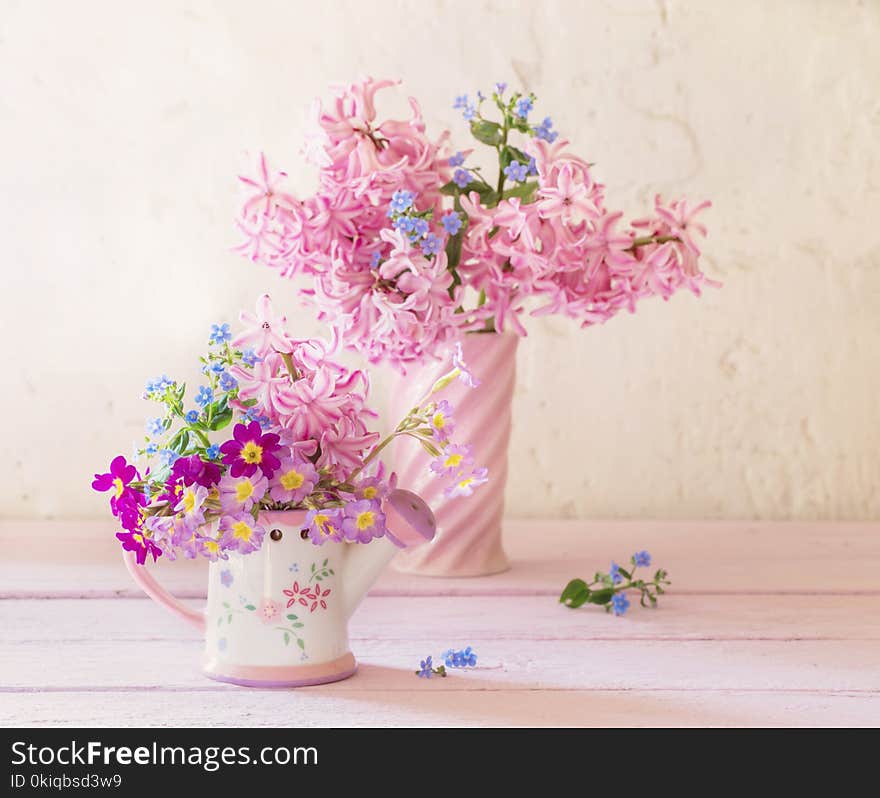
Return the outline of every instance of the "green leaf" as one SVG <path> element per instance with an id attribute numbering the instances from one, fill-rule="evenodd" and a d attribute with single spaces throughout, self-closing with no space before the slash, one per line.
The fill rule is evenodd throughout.
<path id="1" fill-rule="evenodd" d="M 311 566 L 311 572 L 314 572 L 315 570 L 315 563 L 312 563 Z"/>
<path id="2" fill-rule="evenodd" d="M 284 634 L 284 639 L 285 645 L 288 645 L 290 641 L 290 635 L 287 631 Z"/>
<path id="3" fill-rule="evenodd" d="M 294 628 L 301 628 L 305 625 L 304 624 L 300 622 L 295 622 L 297 623 L 293 623 L 292 626 Z"/>
<path id="4" fill-rule="evenodd" d="M 527 203 L 533 200 L 535 190 L 537 189 L 537 182 L 530 181 L 525 183 L 519 184 L 503 192 L 503 198 L 507 199 L 517 197 L 523 200 Z"/>
<path id="5" fill-rule="evenodd" d="M 304 647 L 304 642 L 301 638 L 297 638 L 297 644 L 300 648 L 300 649 L 304 650 L 305 646 Z"/>
<path id="6" fill-rule="evenodd" d="M 585 582 L 581 579 L 573 579 L 567 584 L 559 598 L 560 603 L 563 603 L 572 608 L 576 608 L 581 606 L 588 601 L 591 591 Z"/>
<path id="7" fill-rule="evenodd" d="M 631 573 L 620 567 L 619 566 L 618 570 L 621 575 L 627 580 L 631 580 Z"/>
<path id="8" fill-rule="evenodd" d="M 449 181 L 448 183 L 443 185 L 439 190 L 441 194 L 448 196 L 454 196 L 458 194 L 459 190 L 458 185 L 453 181 Z"/>
<path id="9" fill-rule="evenodd" d="M 590 603 L 601 605 L 609 604 L 615 592 L 615 590 L 611 588 L 604 588 L 604 589 L 593 591 L 587 600 Z"/>
<path id="10" fill-rule="evenodd" d="M 287 619 L 292 620 L 292 621 L 297 620 L 298 616 L 294 614 L 287 614 L 286 617 Z"/>
<path id="11" fill-rule="evenodd" d="M 500 125 L 494 122 L 483 120 L 473 120 L 471 123 L 471 134 L 479 141 L 490 146 L 495 147 L 499 145 L 503 138 L 502 129 Z"/>
<path id="12" fill-rule="evenodd" d="M 218 621 L 217 624 L 218 626 L 222 625 L 223 618 L 222 617 L 218 617 Z"/>
<path id="13" fill-rule="evenodd" d="M 330 575 L 335 575 L 335 571 L 334 573 L 333 569 L 329 569 L 329 571 L 328 571 Z"/>
<path id="14" fill-rule="evenodd" d="M 524 165 L 528 165 L 531 160 L 531 156 L 519 149 L 510 145 L 506 145 L 505 149 L 512 160 L 516 160 Z"/>
<path id="15" fill-rule="evenodd" d="M 231 624 L 232 619 L 232 615 L 230 614 L 227 619 L 227 623 Z"/>
<path id="16" fill-rule="evenodd" d="M 330 558 L 325 558 L 325 559 L 322 564 L 322 567 L 326 567 L 328 563 L 328 559 Z"/>
<path id="17" fill-rule="evenodd" d="M 322 578 L 319 574 L 315 579 L 316 582 L 320 582 Z"/>
<path id="18" fill-rule="evenodd" d="M 251 611 L 255 611 L 256 609 L 255 605 L 249 604 L 244 606 L 245 609 Z"/>
<path id="19" fill-rule="evenodd" d="M 222 604 L 223 607 L 227 608 L 231 607 L 229 603 L 224 601 Z"/>
<path id="20" fill-rule="evenodd" d="M 233 415 L 233 411 L 229 408 L 228 408 L 218 413 L 215 413 L 209 426 L 211 430 L 216 431 L 224 428 L 231 422 Z"/>

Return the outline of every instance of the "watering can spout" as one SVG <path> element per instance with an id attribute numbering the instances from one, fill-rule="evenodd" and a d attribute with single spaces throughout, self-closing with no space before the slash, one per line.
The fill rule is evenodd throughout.
<path id="1" fill-rule="evenodd" d="M 398 550 L 417 546 L 433 539 L 436 532 L 436 522 L 430 507 L 417 495 L 407 490 L 395 489 L 389 493 L 383 503 L 382 509 L 386 517 L 386 536 L 368 544 L 348 543 L 343 566 L 343 605 L 346 618 L 350 618 L 369 589 Z"/>

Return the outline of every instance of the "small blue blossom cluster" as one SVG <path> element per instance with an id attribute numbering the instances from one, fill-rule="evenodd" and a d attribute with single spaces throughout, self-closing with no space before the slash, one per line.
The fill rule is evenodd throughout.
<path id="1" fill-rule="evenodd" d="M 416 197 L 414 193 L 406 190 L 399 190 L 393 193 L 387 215 L 392 221 L 393 227 L 408 236 L 412 243 L 420 247 L 423 255 L 429 257 L 437 255 L 444 248 L 444 242 L 442 238 L 432 231 L 429 220 L 431 212 L 419 212 L 416 206 Z M 380 253 L 374 253 L 371 262 L 373 268 L 377 267 L 381 259 Z M 443 228 L 448 230 L 446 221 Z"/>
<path id="2" fill-rule="evenodd" d="M 553 130 L 553 120 L 549 117 L 545 117 L 542 123 L 534 127 L 533 130 L 534 135 L 538 138 L 547 141 L 548 143 L 552 143 L 558 138 L 558 131 Z"/>
<path id="3" fill-rule="evenodd" d="M 456 96 L 452 107 L 456 110 L 461 110 L 463 118 L 467 121 L 471 121 L 475 118 L 477 111 L 476 105 L 470 101 L 467 94 Z M 481 93 L 478 92 L 478 101 L 484 99 Z"/>
<path id="4" fill-rule="evenodd" d="M 644 607 L 655 607 L 657 603 L 657 596 L 665 593 L 665 587 L 670 584 L 667 571 L 663 569 L 658 569 L 650 580 L 636 576 L 636 570 L 641 567 L 649 567 L 653 561 L 649 552 L 642 550 L 632 555 L 626 570 L 615 562 L 611 563 L 608 573 L 597 572 L 592 582 L 588 583 L 582 579 L 573 579 L 565 587 L 560 597 L 559 601 L 569 607 L 576 608 L 588 604 L 604 606 L 607 611 L 619 616 L 625 615 L 631 605 L 628 593 L 639 593 L 639 604 Z"/>
<path id="5" fill-rule="evenodd" d="M 516 115 L 522 119 L 526 119 L 533 107 L 534 102 L 532 98 L 528 96 L 522 97 L 516 102 L 516 107 L 515 109 Z"/>
<path id="6" fill-rule="evenodd" d="M 145 387 L 144 398 L 148 398 L 152 395 L 157 394 L 164 393 L 166 389 L 175 386 L 176 383 L 167 376 L 163 374 L 162 376 L 148 381 Z"/>
<path id="7" fill-rule="evenodd" d="M 420 669 L 415 672 L 419 678 L 431 678 L 435 676 L 447 677 L 447 668 L 456 668 L 475 667 L 477 663 L 477 655 L 470 645 L 462 650 L 448 649 L 439 656 L 445 663 L 434 667 L 432 656 L 428 656 L 420 662 Z"/>
<path id="8" fill-rule="evenodd" d="M 513 161 L 503 170 L 506 177 L 517 182 L 524 182 L 527 178 L 529 171 L 529 166 L 517 161 Z"/>
<path id="9" fill-rule="evenodd" d="M 477 663 L 477 656 L 470 645 L 463 650 L 456 651 L 450 648 L 441 655 L 446 667 L 456 668 L 475 667 Z"/>
<path id="10" fill-rule="evenodd" d="M 239 384 L 232 372 L 233 367 L 253 368 L 262 359 L 251 349 L 241 351 L 230 346 L 233 337 L 229 323 L 219 322 L 211 324 L 208 339 L 209 349 L 201 359 L 201 371 L 209 384 L 199 386 L 193 401 L 197 407 L 186 410 L 183 406 L 184 387 L 166 375 L 147 381 L 143 398 L 165 405 L 165 415 L 148 419 L 145 425 L 146 437 L 143 444 L 135 447 L 135 456 L 157 457 L 163 466 L 171 466 L 180 456 L 180 448 L 185 448 L 187 440 L 201 440 L 206 449 L 208 459 L 220 460 L 219 446 L 210 445 L 206 437 L 207 433 L 225 427 L 231 420 L 233 411 L 229 401 L 236 399 Z M 168 441 L 164 440 L 176 417 L 182 419 L 188 427 L 188 437 L 182 435 L 182 431 Z M 270 422 L 267 416 L 258 416 L 251 408 L 245 415 L 250 420 L 258 420 L 264 428 Z"/>

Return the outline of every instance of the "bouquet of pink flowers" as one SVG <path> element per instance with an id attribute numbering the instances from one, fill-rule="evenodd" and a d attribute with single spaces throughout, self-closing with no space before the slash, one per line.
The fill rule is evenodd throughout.
<path id="1" fill-rule="evenodd" d="M 432 397 L 456 379 L 474 382 L 461 358 L 383 441 L 367 426 L 376 414 L 368 408 L 369 379 L 362 370 L 349 370 L 331 359 L 337 342 L 293 338 L 286 330 L 286 319 L 273 311 L 268 295 L 261 297 L 254 312 L 240 314 L 245 327 L 234 339 L 228 324 L 213 324 L 207 353 L 200 358 L 206 383 L 198 388 L 191 410 L 185 407 L 186 386 L 164 376 L 147 383 L 144 398 L 159 404 L 163 410 L 147 422 L 145 441 L 136 454 L 150 463 L 143 473 L 121 455 L 114 458 L 107 473 L 94 475 L 93 489 L 111 493 L 109 507 L 124 529 L 116 535 L 126 550 L 136 552 L 139 564 L 150 556 L 226 559 L 230 550 L 246 554 L 261 548 L 265 531 L 259 521 L 260 510 L 307 509 L 308 537 L 318 546 L 329 540 L 365 543 L 387 535 L 381 501 L 396 485 L 395 474 L 387 473 L 377 456 L 393 439 L 403 436 L 414 438 L 432 455 L 431 471 L 449 481 L 446 491 L 449 496 L 469 495 L 487 479 L 486 469 L 476 467 L 469 446 L 453 442 L 453 407 Z M 224 440 L 211 440 L 232 423 L 232 435 Z"/>
<path id="2" fill-rule="evenodd" d="M 329 109 L 316 102 L 304 154 L 319 170 L 319 190 L 301 201 L 284 186 L 285 172 L 273 173 L 261 155 L 257 177 L 241 177 L 248 193 L 238 223 L 246 238 L 240 251 L 287 276 L 306 275 L 311 278 L 302 291 L 317 306 L 319 318 L 334 326 L 345 345 L 365 355 L 370 362 L 387 361 L 402 370 L 408 362 L 441 356 L 463 332 L 526 331 L 520 318 L 529 305 L 533 315 L 557 313 L 579 320 L 584 327 L 601 323 L 649 296 L 669 297 L 683 287 L 697 294 L 706 281 L 699 268 L 698 238 L 707 232 L 695 217 L 710 204 L 656 198 L 653 213 L 621 229 L 623 213 L 605 206 L 604 187 L 593 178 L 592 165 L 571 151 L 558 136 L 549 117 L 537 124 L 529 121 L 536 97 L 507 92 L 505 84 L 496 84 L 490 98 L 458 96 L 453 107 L 460 108 L 474 138 L 497 154 L 498 177 L 486 178 L 479 167 L 466 165 L 472 150 L 453 151 L 446 132 L 435 140 L 428 137 L 418 104 L 411 98 L 412 119 L 376 121 L 375 92 L 396 82 L 368 80 L 339 88 Z"/>

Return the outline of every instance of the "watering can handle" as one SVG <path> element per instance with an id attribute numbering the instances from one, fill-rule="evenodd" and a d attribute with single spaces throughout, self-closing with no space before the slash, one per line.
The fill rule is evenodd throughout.
<path id="1" fill-rule="evenodd" d="M 173 613 L 203 632 L 205 628 L 205 617 L 203 611 L 195 610 L 184 604 L 170 593 L 156 581 L 145 565 L 138 565 L 135 552 L 123 551 L 123 558 L 130 575 L 135 582 L 144 592 L 150 598 Z"/>

